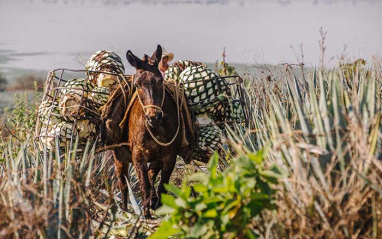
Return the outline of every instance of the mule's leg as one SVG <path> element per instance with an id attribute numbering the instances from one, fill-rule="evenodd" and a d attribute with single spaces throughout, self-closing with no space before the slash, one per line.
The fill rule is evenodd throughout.
<path id="1" fill-rule="evenodd" d="M 176 155 L 170 155 L 162 162 L 164 162 L 162 168 L 160 184 L 159 184 L 157 192 L 158 196 L 158 201 L 155 207 L 155 209 L 161 206 L 162 205 L 161 201 L 161 197 L 162 193 L 167 193 L 167 191 L 164 187 L 164 184 L 168 184 L 170 179 L 170 177 L 174 169 L 176 161 Z"/>
<path id="2" fill-rule="evenodd" d="M 144 159 L 140 150 L 135 149 L 132 153 L 133 158 L 132 156 L 134 166 L 139 179 L 143 205 L 143 210 L 144 216 L 148 219 L 152 218 L 151 217 L 150 210 L 149 211 L 150 201 L 150 195 L 151 187 L 148 175 L 148 170 L 146 161 Z"/>
<path id="3" fill-rule="evenodd" d="M 129 163 L 123 162 L 117 159 L 114 154 L 115 169 L 116 175 L 119 181 L 119 186 L 121 193 L 122 204 L 122 208 L 123 210 L 127 210 L 128 198 L 129 197 L 128 188 L 126 180 L 127 180 L 129 175 L 128 176 Z"/>
<path id="4" fill-rule="evenodd" d="M 112 150 L 114 157 L 120 161 L 124 163 L 131 163 L 132 161 L 132 156 L 128 149 L 126 147 L 122 146 L 123 147 L 117 147 Z"/>
<path id="5" fill-rule="evenodd" d="M 158 174 L 162 167 L 162 162 L 160 161 L 156 161 L 152 163 L 151 162 L 149 169 L 148 174 L 151 186 L 151 190 L 150 195 L 151 199 L 150 206 L 151 209 L 155 209 L 156 205 L 158 201 L 158 196 L 155 189 L 155 184 L 156 178 Z"/>

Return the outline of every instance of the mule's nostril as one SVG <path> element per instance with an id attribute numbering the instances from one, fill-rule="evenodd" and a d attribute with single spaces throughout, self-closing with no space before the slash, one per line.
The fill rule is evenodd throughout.
<path id="1" fill-rule="evenodd" d="M 162 115 L 160 112 L 158 115 L 157 113 L 156 119 L 157 121 L 161 121 L 162 119 Z"/>
<path id="2" fill-rule="evenodd" d="M 145 117 L 147 122 L 150 123 L 152 122 L 152 117 L 150 115 L 146 114 Z"/>

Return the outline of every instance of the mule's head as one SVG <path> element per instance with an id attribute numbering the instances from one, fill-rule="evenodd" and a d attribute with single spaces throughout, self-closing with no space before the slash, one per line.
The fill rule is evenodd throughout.
<path id="1" fill-rule="evenodd" d="M 162 119 L 163 115 L 162 108 L 164 100 L 164 91 L 163 78 L 158 68 L 158 65 L 161 59 L 162 53 L 162 48 L 158 44 L 157 49 L 151 57 L 144 56 L 143 60 L 134 55 L 130 50 L 126 52 L 126 57 L 128 61 L 132 66 L 136 68 L 136 73 L 134 79 L 134 84 L 137 90 L 138 96 L 143 108 L 147 123 L 151 126 L 154 127 L 158 126 Z"/>

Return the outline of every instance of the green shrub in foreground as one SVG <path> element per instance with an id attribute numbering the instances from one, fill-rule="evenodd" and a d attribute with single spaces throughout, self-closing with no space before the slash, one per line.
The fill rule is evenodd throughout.
<path id="1" fill-rule="evenodd" d="M 162 200 L 163 206 L 157 210 L 157 214 L 171 214 L 168 218 L 164 220 L 158 230 L 151 238 L 166 238 L 170 236 L 175 236 L 183 238 L 256 238 L 256 234 L 251 226 L 252 221 L 259 215 L 262 210 L 268 209 L 271 210 L 276 208 L 273 199 L 275 192 L 271 187 L 272 184 L 276 184 L 278 179 L 284 176 L 281 169 L 275 165 L 266 170 L 263 169 L 263 151 L 260 151 L 256 154 L 252 154 L 242 155 L 233 160 L 231 166 L 221 173 L 217 172 L 218 158 L 216 154 L 211 158 L 208 167 L 209 175 L 202 173 L 196 173 L 184 180 L 183 185 L 180 189 L 170 185 L 166 185 L 167 190 L 176 196 L 162 195 Z M 199 181 L 192 186 L 197 195 L 193 198 L 191 195 L 192 188 L 186 184 L 195 181 Z"/>

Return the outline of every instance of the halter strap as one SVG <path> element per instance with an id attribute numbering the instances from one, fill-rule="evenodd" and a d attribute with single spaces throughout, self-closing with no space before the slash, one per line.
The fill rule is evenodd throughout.
<path id="1" fill-rule="evenodd" d="M 139 93 L 137 91 L 137 95 L 140 103 L 143 109 L 144 113 L 145 113 L 147 108 L 154 108 L 160 111 L 162 115 L 163 118 L 164 114 L 164 113 L 162 109 L 163 107 L 165 96 L 165 88 L 164 83 L 162 83 L 163 89 L 163 93 L 161 105 L 160 107 L 152 104 L 153 105 L 144 105 L 143 102 L 140 97 Z"/>
<path id="2" fill-rule="evenodd" d="M 170 141 L 166 143 L 159 140 L 155 137 L 150 128 L 148 125 L 146 118 L 144 118 L 145 124 L 145 126 L 150 135 L 156 143 L 162 146 L 168 146 L 172 144 L 178 135 L 179 134 L 180 126 L 180 122 L 179 101 L 178 90 L 176 90 L 176 97 L 177 115 L 178 125 L 177 130 L 174 136 Z M 162 82 L 163 90 L 163 95 L 162 100 L 161 107 L 154 105 L 149 105 L 145 106 L 142 101 L 138 92 L 137 91 L 137 96 L 142 107 L 144 113 L 147 108 L 154 108 L 160 110 L 163 118 L 164 114 L 163 110 L 162 110 L 165 98 L 165 86 L 164 82 Z M 132 76 L 135 77 L 135 75 Z"/>

